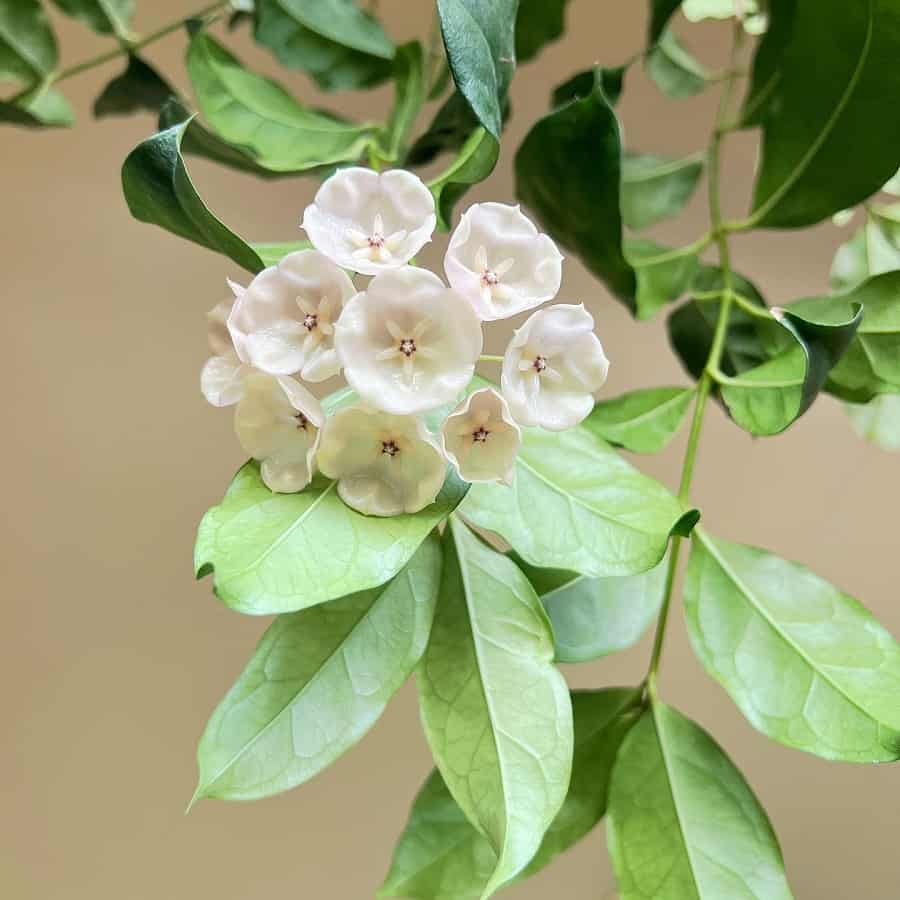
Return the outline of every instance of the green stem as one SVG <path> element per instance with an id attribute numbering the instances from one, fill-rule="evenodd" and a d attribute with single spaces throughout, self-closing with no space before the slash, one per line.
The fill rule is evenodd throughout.
<path id="1" fill-rule="evenodd" d="M 715 236 L 711 230 L 699 238 L 691 244 L 652 256 L 635 258 L 634 263 L 641 267 L 658 265 L 663 263 L 698 254 L 714 242 Z"/>
<path id="2" fill-rule="evenodd" d="M 482 354 L 479 358 L 479 360 L 484 362 L 488 362 L 503 363 L 503 356 Z"/>
<path id="3" fill-rule="evenodd" d="M 727 233 L 723 226 L 721 210 L 721 151 L 723 139 L 727 132 L 722 127 L 726 120 L 737 77 L 736 59 L 741 46 L 743 32 L 739 23 L 735 27 L 729 78 L 725 80 L 709 148 L 709 207 L 711 226 L 710 234 L 718 247 L 723 280 L 721 303 L 709 355 L 699 382 L 689 437 L 682 468 L 678 497 L 683 506 L 688 504 L 707 404 L 714 382 L 713 372 L 718 371 L 726 339 L 729 315 L 734 296 L 734 287 Z M 652 700 L 657 694 L 657 678 L 683 539 L 676 535 L 672 540 L 662 604 L 660 609 L 646 682 L 647 691 Z"/>
<path id="4" fill-rule="evenodd" d="M 82 62 L 63 69 L 50 78 L 51 83 L 59 82 L 75 76 L 105 63 L 123 55 L 134 52 L 159 40 L 180 29 L 188 18 L 204 18 L 230 5 L 230 0 L 221 0 L 202 9 L 181 18 L 137 40 L 123 43 L 119 46 Z"/>

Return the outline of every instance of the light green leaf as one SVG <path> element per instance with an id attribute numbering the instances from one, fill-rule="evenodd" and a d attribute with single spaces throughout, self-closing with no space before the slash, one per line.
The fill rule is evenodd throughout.
<path id="1" fill-rule="evenodd" d="M 636 306 L 635 316 L 639 320 L 651 319 L 660 308 L 681 298 L 692 285 L 698 272 L 700 263 L 696 254 L 671 256 L 671 250 L 652 241 L 628 237 L 624 244 L 626 258 L 635 271 L 637 279 Z M 662 262 L 653 262 L 659 258 Z"/>
<path id="2" fill-rule="evenodd" d="M 646 154 L 625 153 L 622 167 L 622 216 L 625 223 L 630 229 L 641 230 L 665 219 L 677 216 L 694 193 L 703 170 L 705 154 L 698 154 L 678 160 L 672 160 Z"/>
<path id="3" fill-rule="evenodd" d="M 636 276 L 623 251 L 620 205 L 621 142 L 618 121 L 601 87 L 596 86 L 589 96 L 571 101 L 538 121 L 530 130 L 515 156 L 516 193 L 554 240 L 577 255 L 585 266 L 605 283 L 631 310 L 635 311 Z"/>
<path id="4" fill-rule="evenodd" d="M 251 245 L 266 267 L 276 265 L 288 254 L 304 249 L 308 249 L 312 247 L 311 242 L 304 240 L 303 241 L 285 242 L 255 243 Z"/>
<path id="5" fill-rule="evenodd" d="M 406 139 L 425 101 L 428 88 L 423 49 L 418 40 L 404 45 L 398 49 L 394 64 L 395 90 L 394 106 L 386 128 L 386 152 L 389 160 L 394 161 L 402 159 L 405 153 Z"/>
<path id="6" fill-rule="evenodd" d="M 274 81 L 249 71 L 228 51 L 205 33 L 199 31 L 191 41 L 187 59 L 188 69 L 200 108 L 205 118 L 219 136 L 248 153 L 262 167 L 280 172 L 297 172 L 358 160 L 374 142 L 378 129 L 374 126 L 349 123 L 303 106 Z"/>
<path id="7" fill-rule="evenodd" d="M 811 225 L 874 194 L 900 167 L 900 124 L 892 98 L 900 93 L 900 68 L 895 64 L 900 53 L 900 6 L 893 0 L 864 0 L 850 5 L 843 0 L 798 0 L 795 19 L 781 56 L 779 77 L 762 118 L 763 136 L 761 160 L 754 196 L 752 221 L 764 227 L 793 228 Z"/>
<path id="8" fill-rule="evenodd" d="M 893 452 L 900 451 L 900 394 L 885 394 L 876 397 L 867 404 L 846 404 L 846 410 L 857 433 L 867 441 L 887 451 Z"/>
<path id="9" fill-rule="evenodd" d="M 466 486 L 450 474 L 436 501 L 418 513 L 383 519 L 362 515 L 344 504 L 337 495 L 336 483 L 320 475 L 301 493 L 275 494 L 262 483 L 257 462 L 250 461 L 238 471 L 221 504 L 210 509 L 200 523 L 195 551 L 195 566 L 198 577 L 213 573 L 215 594 L 229 607 L 248 614 L 265 615 L 296 611 L 385 583 L 404 566 L 429 532 L 453 510 L 465 494 Z"/>
<path id="10" fill-rule="evenodd" d="M 680 426 L 695 394 L 694 388 L 664 387 L 632 391 L 613 399 L 599 402 L 584 423 L 584 427 L 605 440 L 637 453 L 656 453 L 668 445 Z"/>
<path id="11" fill-rule="evenodd" d="M 112 34 L 124 40 L 130 37 L 130 25 L 135 5 L 134 0 L 54 0 L 55 4 L 64 12 L 101 34 Z"/>
<path id="12" fill-rule="evenodd" d="M 158 113 L 162 108 L 177 92 L 155 69 L 135 54 L 129 54 L 125 70 L 109 82 L 94 102 L 93 111 L 95 117 L 100 118 L 112 115 L 126 115 L 136 112 L 147 111 Z"/>
<path id="13" fill-rule="evenodd" d="M 448 62 L 458 90 L 465 98 L 481 124 L 498 142 L 502 131 L 503 107 L 515 66 L 515 23 L 518 0 L 438 0 L 437 6 Z"/>
<path id="14" fill-rule="evenodd" d="M 671 31 L 666 31 L 659 42 L 646 57 L 645 66 L 647 73 L 662 91 L 671 98 L 679 99 L 695 95 L 703 91 L 708 85 L 709 73 L 689 52 L 678 40 Z"/>
<path id="15" fill-rule="evenodd" d="M 750 722 L 769 737 L 784 744 L 828 758 L 854 762 L 876 762 L 900 759 L 900 647 L 861 604 L 803 567 L 759 549 L 715 539 L 701 530 L 694 535 L 685 591 L 685 609 L 692 645 L 707 671 L 722 684 Z"/>
<path id="16" fill-rule="evenodd" d="M 682 9 L 686 18 L 691 22 L 697 22 L 707 19 L 729 19 L 735 17 L 738 3 L 743 16 L 752 16 L 759 12 L 758 4 L 753 0 L 683 0 Z"/>
<path id="17" fill-rule="evenodd" d="M 542 568 L 561 569 L 592 576 L 617 576 L 638 574 L 655 566 L 664 555 L 671 533 L 688 534 L 698 518 L 696 511 L 687 512 L 663 486 L 631 467 L 606 443 L 582 425 L 557 434 L 536 428 L 523 430 L 523 444 L 517 460 L 514 485 L 473 484 L 461 512 L 479 527 L 500 534 L 529 564 Z"/>
<path id="18" fill-rule="evenodd" d="M 486 899 L 521 872 L 533 858 L 565 798 L 570 778 L 573 750 L 572 708 L 564 679 L 552 664 L 553 644 L 549 622 L 531 585 L 511 560 L 486 545 L 454 516 L 444 536 L 445 553 L 441 587 L 431 638 L 417 674 L 424 730 L 445 784 L 470 821 L 485 835 L 497 856 L 496 866 L 480 896 Z"/>
<path id="19" fill-rule="evenodd" d="M 651 8 L 648 41 L 648 46 L 652 47 L 661 37 L 675 11 L 680 7 L 682 0 L 649 0 Z"/>
<path id="20" fill-rule="evenodd" d="M 429 637 L 440 580 L 441 550 L 437 536 L 428 536 L 401 572 L 386 584 L 303 611 L 278 617 L 265 633 L 251 661 L 210 718 L 198 748 L 199 783 L 193 801 L 205 797 L 245 800 L 269 796 L 293 788 L 315 776 L 361 739 L 381 715 L 391 697 L 404 682 L 423 653 Z"/>
<path id="21" fill-rule="evenodd" d="M 376 20 L 350 0 L 317 0 L 313 3 L 303 0 L 256 0 L 255 37 L 257 42 L 271 50 L 284 67 L 306 71 L 324 91 L 371 87 L 389 78 L 392 71 L 393 45 Z"/>
<path id="22" fill-rule="evenodd" d="M 49 87 L 47 82 L 30 89 L 9 101 L 0 101 L 0 120 L 29 128 L 62 127 L 71 126 L 75 120 L 74 111 L 64 96 L 58 91 Z"/>
<path id="23" fill-rule="evenodd" d="M 434 770 L 423 786 L 413 805 L 408 823 L 398 842 L 390 871 L 378 897 L 414 897 L 420 900 L 478 900 L 498 861 L 488 841 L 467 819 L 451 795 L 439 773 Z M 564 804 L 551 825 L 534 859 L 518 878 L 523 879 L 544 868 L 555 856 L 573 846 L 595 826 L 605 812 L 609 777 L 618 747 L 639 713 L 640 693 L 632 689 L 612 688 L 598 691 L 575 691 L 571 694 L 574 729 L 574 751 L 571 780 Z"/>
<path id="24" fill-rule="evenodd" d="M 0 4 L 0 83 L 11 80 L 28 87 L 43 81 L 56 67 L 58 60 L 58 52 L 56 40 L 46 15 L 38 0 L 16 0 Z"/>
<path id="25" fill-rule="evenodd" d="M 863 227 L 858 230 L 849 241 L 841 246 L 835 255 L 831 271 L 831 286 L 837 290 L 848 290 L 856 287 L 871 276 L 894 270 L 900 269 L 900 249 L 890 239 L 879 221 L 873 217 L 869 217 Z"/>
<path id="26" fill-rule="evenodd" d="M 557 661 L 568 663 L 586 662 L 629 648 L 637 642 L 655 617 L 661 604 L 667 564 L 665 559 L 647 572 L 632 576 L 592 578 L 561 570 L 536 568 L 513 556 L 539 595 L 553 627 Z"/>
<path id="27" fill-rule="evenodd" d="M 890 194 L 894 196 L 900 197 L 900 171 L 898 171 L 890 180 L 883 185 L 881 190 L 886 193 Z"/>
<path id="28" fill-rule="evenodd" d="M 227 256 L 254 274 L 265 267 L 259 256 L 247 243 L 224 225 L 206 206 L 198 195 L 185 166 L 181 151 L 181 142 L 190 124 L 190 119 L 164 130 L 142 142 L 127 156 L 122 169 L 123 192 L 131 214 L 138 220 L 159 226 L 179 236 Z"/>
<path id="29" fill-rule="evenodd" d="M 460 150 L 458 155 L 451 166 L 427 184 L 435 199 L 439 227 L 448 231 L 452 224 L 453 208 L 469 187 L 482 181 L 491 173 L 496 164 L 499 154 L 499 143 L 485 128 L 478 128 L 470 136 Z"/>
<path id="30" fill-rule="evenodd" d="M 624 740 L 613 769 L 607 821 L 608 846 L 616 874 L 621 900 L 788 900 L 792 897 L 785 875 L 781 852 L 769 821 L 747 783 L 722 750 L 705 731 L 673 709 L 655 700 Z"/>
<path id="31" fill-rule="evenodd" d="M 532 60 L 549 43 L 556 41 L 563 35 L 565 28 L 565 11 L 568 0 L 519 0 L 515 34 L 515 50 L 517 62 L 521 63 Z"/>

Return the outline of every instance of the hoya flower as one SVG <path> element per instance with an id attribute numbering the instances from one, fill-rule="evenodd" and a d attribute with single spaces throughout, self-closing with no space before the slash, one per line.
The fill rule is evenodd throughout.
<path id="1" fill-rule="evenodd" d="M 264 482 L 272 491 L 286 493 L 301 491 L 310 481 L 314 470 L 314 458 L 325 416 L 317 400 L 296 379 L 286 376 L 273 376 L 254 371 L 245 380 L 245 391 L 235 411 L 235 430 L 244 451 L 261 462 L 261 475 Z"/>
<path id="2" fill-rule="evenodd" d="M 553 241 L 546 235 L 538 232 L 534 224 L 515 206 L 490 202 L 472 205 L 462 217 L 450 240 L 444 263 L 445 271 L 450 285 L 470 301 L 482 320 L 494 320 L 511 316 L 536 306 L 555 297 L 560 287 L 562 257 Z"/>
<path id="3" fill-rule="evenodd" d="M 335 344 L 347 381 L 362 399 L 375 408 L 394 414 L 411 414 L 429 410 L 455 400 L 471 379 L 482 348 L 481 324 L 470 305 L 432 273 L 421 268 L 405 267 L 373 277 L 367 289 L 350 300 L 336 326 Z"/>
<path id="4" fill-rule="evenodd" d="M 356 292 L 352 282 L 345 272 L 316 250 L 301 250 L 287 255 L 275 266 L 268 267 L 258 274 L 246 288 L 239 288 L 227 324 L 237 354 L 241 361 L 263 372 L 275 375 L 297 374 L 307 381 L 318 382 L 337 374 L 341 368 L 334 347 L 334 325 L 347 299 Z"/>
<path id="5" fill-rule="evenodd" d="M 341 169 L 325 181 L 317 193 L 314 202 L 305 209 L 301 225 L 316 248 L 340 266 L 370 276 L 404 265 L 430 240 L 436 223 L 433 195 L 417 176 L 404 170 L 393 170 L 381 173 L 362 167 Z"/>
<path id="6" fill-rule="evenodd" d="M 490 387 L 472 393 L 445 420 L 441 433 L 442 444 L 445 454 L 463 479 L 470 482 L 501 482 L 508 485 L 512 483 L 515 459 L 521 443 L 521 431 L 512 418 L 507 404 L 503 397 Z"/>
<path id="7" fill-rule="evenodd" d="M 210 349 L 214 355 L 207 360 L 201 373 L 201 390 L 208 402 L 215 406 L 228 406 L 237 403 L 243 394 L 244 380 L 251 368 L 242 363 L 235 350 L 226 323 L 235 302 L 235 296 L 244 289 L 229 279 L 228 283 L 234 295 L 220 302 L 207 315 L 207 332 Z"/>
<path id="8" fill-rule="evenodd" d="M 560 431 L 575 426 L 586 417 L 593 407 L 593 393 L 603 385 L 607 376 L 609 364 L 599 340 L 593 332 L 593 318 L 582 305 L 554 305 L 533 314 L 514 334 L 504 356 L 501 380 L 503 394 L 516 421 L 525 426 L 539 426 L 552 431 Z"/>
<path id="9" fill-rule="evenodd" d="M 325 475 L 338 481 L 338 493 L 349 506 L 367 515 L 386 516 L 416 512 L 433 502 L 441 488 L 446 474 L 446 461 L 421 420 L 413 416 L 387 415 L 359 405 L 342 408 L 326 422 L 317 458 L 319 468 Z"/>

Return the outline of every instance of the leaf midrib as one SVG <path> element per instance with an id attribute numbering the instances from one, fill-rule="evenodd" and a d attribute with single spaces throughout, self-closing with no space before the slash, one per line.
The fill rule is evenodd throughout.
<path id="1" fill-rule="evenodd" d="M 670 175 L 679 173 L 683 170 L 691 168 L 703 162 L 706 156 L 705 152 L 698 152 L 682 159 L 666 161 L 655 169 L 648 168 L 629 176 L 625 171 L 625 165 L 623 165 L 622 183 L 633 184 L 651 181 Z"/>

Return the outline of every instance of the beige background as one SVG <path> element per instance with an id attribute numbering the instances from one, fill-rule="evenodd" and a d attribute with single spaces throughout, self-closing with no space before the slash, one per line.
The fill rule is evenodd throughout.
<path id="1" fill-rule="evenodd" d="M 227 611 L 190 572 L 194 528 L 204 509 L 216 502 L 241 458 L 227 413 L 208 408 L 198 392 L 198 373 L 205 356 L 203 312 L 223 296 L 225 276 L 242 274 L 223 258 L 130 219 L 119 191 L 118 169 L 130 147 L 154 129 L 150 116 L 92 122 L 89 104 L 118 62 L 66 83 L 81 121 L 69 132 L 2 131 L 2 227 L 5 415 L 2 537 L 4 582 L 0 701 L 5 727 L 0 752 L 0 895 L 17 900 L 249 900 L 261 897 L 365 899 L 379 886 L 412 796 L 430 768 L 411 687 L 407 685 L 363 744 L 301 790 L 247 806 L 205 801 L 187 818 L 181 814 L 194 786 L 194 747 L 208 714 L 247 660 L 265 623 Z M 788 435 L 754 441 L 711 411 L 694 492 L 708 527 L 724 537 L 760 544 L 805 563 L 865 601 L 895 633 L 900 632 L 896 585 L 898 476 L 900 461 L 857 440 L 837 402 L 824 398 Z M 820 900 L 897 897 L 900 768 L 866 768 L 828 763 L 772 744 L 753 730 L 692 658 L 677 610 L 663 664 L 662 694 L 714 733 L 757 790 L 780 836 L 797 897 Z M 511 201 L 510 159 L 528 124 L 544 109 L 551 86 L 591 62 L 618 63 L 642 44 L 645 3 L 572 0 L 567 40 L 520 70 L 513 87 L 514 116 L 499 169 L 473 196 Z M 589 302 L 613 364 L 608 393 L 684 380 L 666 345 L 662 320 L 639 326 L 571 259 L 566 266 L 563 298 Z M 211 205 L 237 230 L 256 239 L 290 239 L 315 186 L 311 180 L 264 183 L 196 163 L 191 168 Z M 737 266 L 754 276 L 774 303 L 824 289 L 831 254 L 846 234 L 825 226 L 803 234 L 764 233 L 735 240 Z M 629 77 L 622 113 L 630 147 L 684 154 L 703 146 L 715 98 L 667 103 L 636 68 Z M 601 828 L 537 878 L 508 892 L 510 898 L 604 898 L 613 888 Z M 566 671 L 574 686 L 633 684 L 644 674 L 648 641 L 625 655 Z M 725 193 L 731 213 L 742 212 L 756 148 L 750 137 L 730 143 Z M 383 16 L 396 40 L 427 33 L 430 4 L 382 0 Z M 67 65 L 108 46 L 75 23 L 58 23 Z M 144 1 L 137 25 L 147 31 L 191 9 L 190 3 Z M 691 31 L 694 48 L 714 65 L 720 63 L 725 32 L 712 25 Z M 660 458 L 639 460 L 644 469 L 674 486 L 685 435 Z M 149 53 L 184 87 L 180 33 Z M 685 221 L 660 233 L 684 244 L 704 228 L 704 199 L 699 195 Z M 388 90 L 337 100 L 345 114 L 368 115 L 390 103 Z M 278 67 L 240 34 L 228 41 L 272 73 Z M 508 332 L 501 325 L 490 330 L 488 350 L 501 350 Z M 296 72 L 285 79 L 308 98 L 310 87 Z"/>

